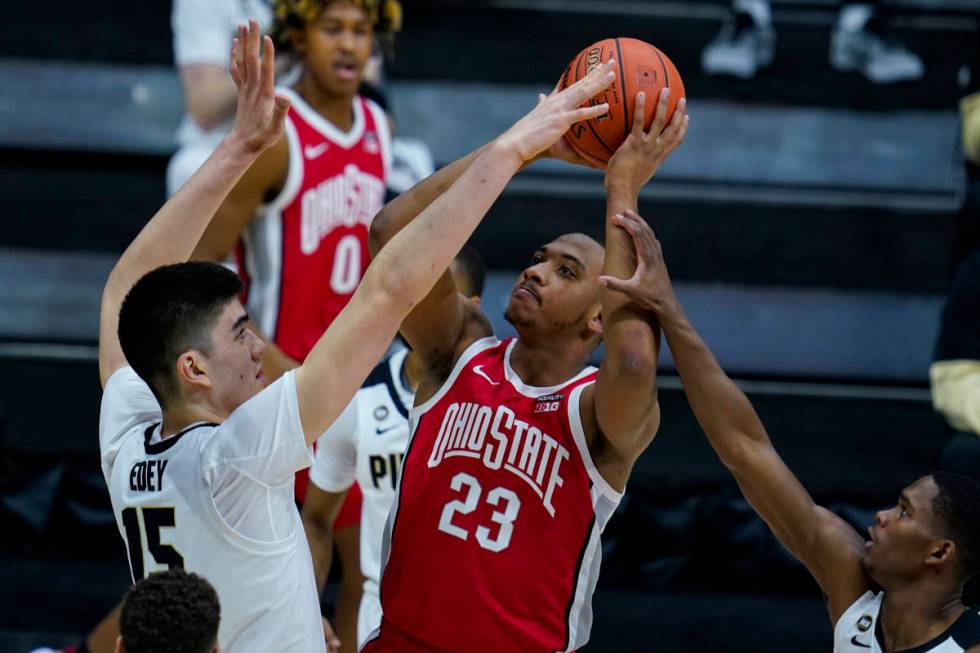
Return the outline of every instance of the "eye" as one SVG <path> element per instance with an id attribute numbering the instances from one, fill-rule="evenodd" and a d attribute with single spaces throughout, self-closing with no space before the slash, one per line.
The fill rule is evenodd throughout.
<path id="1" fill-rule="evenodd" d="M 539 264 L 545 260 L 543 255 L 541 254 L 534 254 L 531 259 L 532 266 L 533 265 L 535 265 Z"/>
<path id="2" fill-rule="evenodd" d="M 559 272 L 562 276 L 570 278 L 575 278 L 576 276 L 574 271 L 569 267 L 564 265 L 559 268 Z"/>

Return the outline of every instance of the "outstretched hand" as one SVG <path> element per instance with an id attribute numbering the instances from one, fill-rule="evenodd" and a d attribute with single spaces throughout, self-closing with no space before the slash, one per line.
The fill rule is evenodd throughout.
<path id="1" fill-rule="evenodd" d="M 230 72 L 238 90 L 238 96 L 236 116 L 231 136 L 240 140 L 250 152 L 258 152 L 271 146 L 282 137 L 285 117 L 289 107 L 289 99 L 275 94 L 274 77 L 275 54 L 273 43 L 269 36 L 261 36 L 257 20 L 251 19 L 247 27 L 240 25 L 232 46 Z"/>
<path id="2" fill-rule="evenodd" d="M 632 192 L 638 192 L 650 179 L 659 167 L 682 142 L 686 134 L 690 118 L 686 115 L 686 99 L 683 98 L 678 102 L 670 123 L 665 126 L 670 90 L 665 88 L 660 94 L 653 121 L 649 131 L 643 129 L 646 95 L 642 92 L 637 94 L 635 100 L 633 124 L 629 136 L 613 155 L 608 163 L 606 177 L 606 186 L 622 184 Z"/>
<path id="3" fill-rule="evenodd" d="M 531 161 L 558 141 L 573 124 L 603 115 L 608 112 L 608 103 L 582 107 L 583 103 L 596 96 L 611 85 L 615 77 L 615 60 L 610 60 L 592 70 L 589 74 L 562 91 L 555 90 L 547 96 L 540 96 L 536 107 L 504 133 L 497 141 L 515 152 L 523 162 Z"/>
<path id="4" fill-rule="evenodd" d="M 635 250 L 636 260 L 636 268 L 632 278 L 625 280 L 607 275 L 601 275 L 598 280 L 607 288 L 624 294 L 639 307 L 655 312 L 674 297 L 671 281 L 664 260 L 661 246 L 652 229 L 638 214 L 630 210 L 612 217 L 613 224 L 630 234 Z"/>

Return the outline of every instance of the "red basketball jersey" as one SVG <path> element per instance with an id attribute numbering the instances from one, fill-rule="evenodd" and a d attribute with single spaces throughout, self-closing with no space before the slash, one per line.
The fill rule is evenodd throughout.
<path id="1" fill-rule="evenodd" d="M 353 101 L 354 124 L 348 133 L 341 132 L 289 89 L 279 88 L 277 92 L 290 98 L 291 104 L 284 128 L 289 147 L 289 168 L 286 182 L 278 197 L 261 209 L 242 236 L 238 262 L 246 287 L 246 307 L 261 331 L 291 357 L 301 362 L 350 299 L 370 262 L 367 241 L 370 223 L 384 203 L 386 174 L 390 164 L 390 141 L 386 116 L 375 103 L 357 96 Z"/>
<path id="2" fill-rule="evenodd" d="M 386 527 L 381 592 L 384 620 L 380 640 L 385 641 L 384 624 L 434 649 L 456 652 L 570 651 L 587 643 L 592 622 L 591 601 L 601 560 L 600 533 L 622 497 L 598 473 L 589 454 L 579 412 L 580 393 L 597 378 L 593 367 L 552 388 L 531 387 L 524 384 L 508 364 L 515 341 L 486 338 L 468 348 L 437 395 L 412 411 L 412 437 L 403 464 L 400 488 Z"/>
<path id="3" fill-rule="evenodd" d="M 387 120 L 382 110 L 372 101 L 356 96 L 352 102 L 354 121 L 350 132 L 341 132 L 288 88 L 277 88 L 277 92 L 290 98 L 291 106 L 284 125 L 289 151 L 288 175 L 280 195 L 260 210 L 243 233 L 237 252 L 239 273 L 245 284 L 245 306 L 261 331 L 288 355 L 301 362 L 351 298 L 369 263 L 368 232 L 371 221 L 383 205 L 391 151 Z M 298 500 L 303 501 L 308 483 L 308 470 L 297 473 L 295 490 Z"/>

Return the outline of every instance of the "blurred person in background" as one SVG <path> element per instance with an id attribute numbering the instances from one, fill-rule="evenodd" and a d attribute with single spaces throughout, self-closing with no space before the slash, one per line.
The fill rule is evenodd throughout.
<path id="1" fill-rule="evenodd" d="M 962 261 L 953 282 L 942 314 L 940 330 L 933 363 L 930 368 L 930 381 L 934 408 L 942 414 L 955 433 L 942 451 L 940 467 L 980 478 L 980 250 L 976 250 Z"/>
<path id="2" fill-rule="evenodd" d="M 115 653 L 218 653 L 219 649 L 217 640 L 220 617 L 220 603 L 216 592 L 207 580 L 196 574 L 176 568 L 152 574 L 135 584 L 124 597 L 121 608 L 120 633 L 115 645 Z"/>
<path id="3" fill-rule="evenodd" d="M 253 322 L 249 326 L 266 341 L 262 364 L 270 383 L 297 366 L 352 297 L 370 261 L 367 245 L 368 226 L 384 202 L 392 155 L 388 117 L 379 105 L 360 94 L 377 42 L 389 53 L 402 20 L 401 5 L 394 0 L 276 0 L 272 7 L 274 17 L 271 30 L 278 51 L 291 55 L 296 62 L 292 83 L 278 88 L 291 102 L 284 138 L 260 156 L 228 196 L 196 248 L 193 258 L 221 262 L 233 257 L 245 287 L 243 301 Z M 354 641 L 362 583 L 358 551 L 361 493 L 354 487 L 334 525 L 334 540 L 341 562 L 341 586 L 334 621 L 341 641 Z M 309 481 L 306 469 L 296 478 L 296 499 L 302 504 Z"/>
<path id="4" fill-rule="evenodd" d="M 185 112 L 176 136 L 179 149 L 170 160 L 167 171 L 167 195 L 171 195 L 200 167 L 231 127 L 235 112 L 237 91 L 229 72 L 229 53 L 228 44 L 240 25 L 252 18 L 257 20 L 264 33 L 273 21 L 270 0 L 174 0 L 171 17 L 174 59 L 179 75 L 184 98 Z M 280 58 L 280 68 L 288 67 L 288 58 Z"/>
<path id="5" fill-rule="evenodd" d="M 898 41 L 886 28 L 880 0 L 842 0 L 842 5 L 831 33 L 829 56 L 831 65 L 840 72 L 857 71 L 873 83 L 884 84 L 921 79 L 924 72 L 922 60 Z M 731 14 L 716 37 L 702 52 L 702 68 L 708 75 L 730 75 L 745 79 L 752 78 L 761 69 L 771 64 L 776 46 L 776 35 L 773 25 L 770 0 L 733 0 Z"/>
<path id="6" fill-rule="evenodd" d="M 357 638 L 341 636 L 341 653 L 352 653 L 382 621 L 379 590 L 383 528 L 395 495 L 401 465 L 409 440 L 409 415 L 420 379 L 422 361 L 418 354 L 402 347 L 378 365 L 338 419 L 319 439 L 315 458 L 310 470 L 310 483 L 302 511 L 302 517 L 311 551 L 318 588 L 322 589 L 331 565 L 333 526 L 350 489 L 356 482 L 363 490 L 360 549 L 361 570 L 365 578 L 357 619 Z M 479 306 L 485 278 L 483 263 L 475 249 L 468 245 L 457 256 L 450 268 L 459 292 L 473 304 Z"/>

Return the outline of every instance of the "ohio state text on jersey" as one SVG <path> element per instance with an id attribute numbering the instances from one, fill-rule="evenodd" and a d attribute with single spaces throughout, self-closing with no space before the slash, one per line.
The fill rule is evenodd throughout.
<path id="1" fill-rule="evenodd" d="M 385 182 L 390 163 L 390 141 L 387 120 L 382 110 L 370 100 L 355 96 L 352 103 L 354 124 L 347 134 L 337 129 L 288 88 L 277 88 L 277 92 L 290 98 L 291 106 L 284 126 L 289 148 L 289 167 L 286 182 L 278 197 L 260 210 L 243 234 L 238 254 L 239 269 L 246 284 L 246 307 L 262 331 L 287 354 L 300 362 L 350 299 L 369 263 L 367 240 L 370 223 L 384 203 Z"/>
<path id="2" fill-rule="evenodd" d="M 470 345 L 437 395 L 412 411 L 412 438 L 403 463 L 401 484 L 386 527 L 381 594 L 385 622 L 433 647 L 449 651 L 570 651 L 587 643 L 592 621 L 591 598 L 597 579 L 601 556 L 600 533 L 622 497 L 599 474 L 590 457 L 578 409 L 581 391 L 596 380 L 594 367 L 557 386 L 544 388 L 526 386 L 509 366 L 510 354 L 516 341 L 487 338 Z"/>

